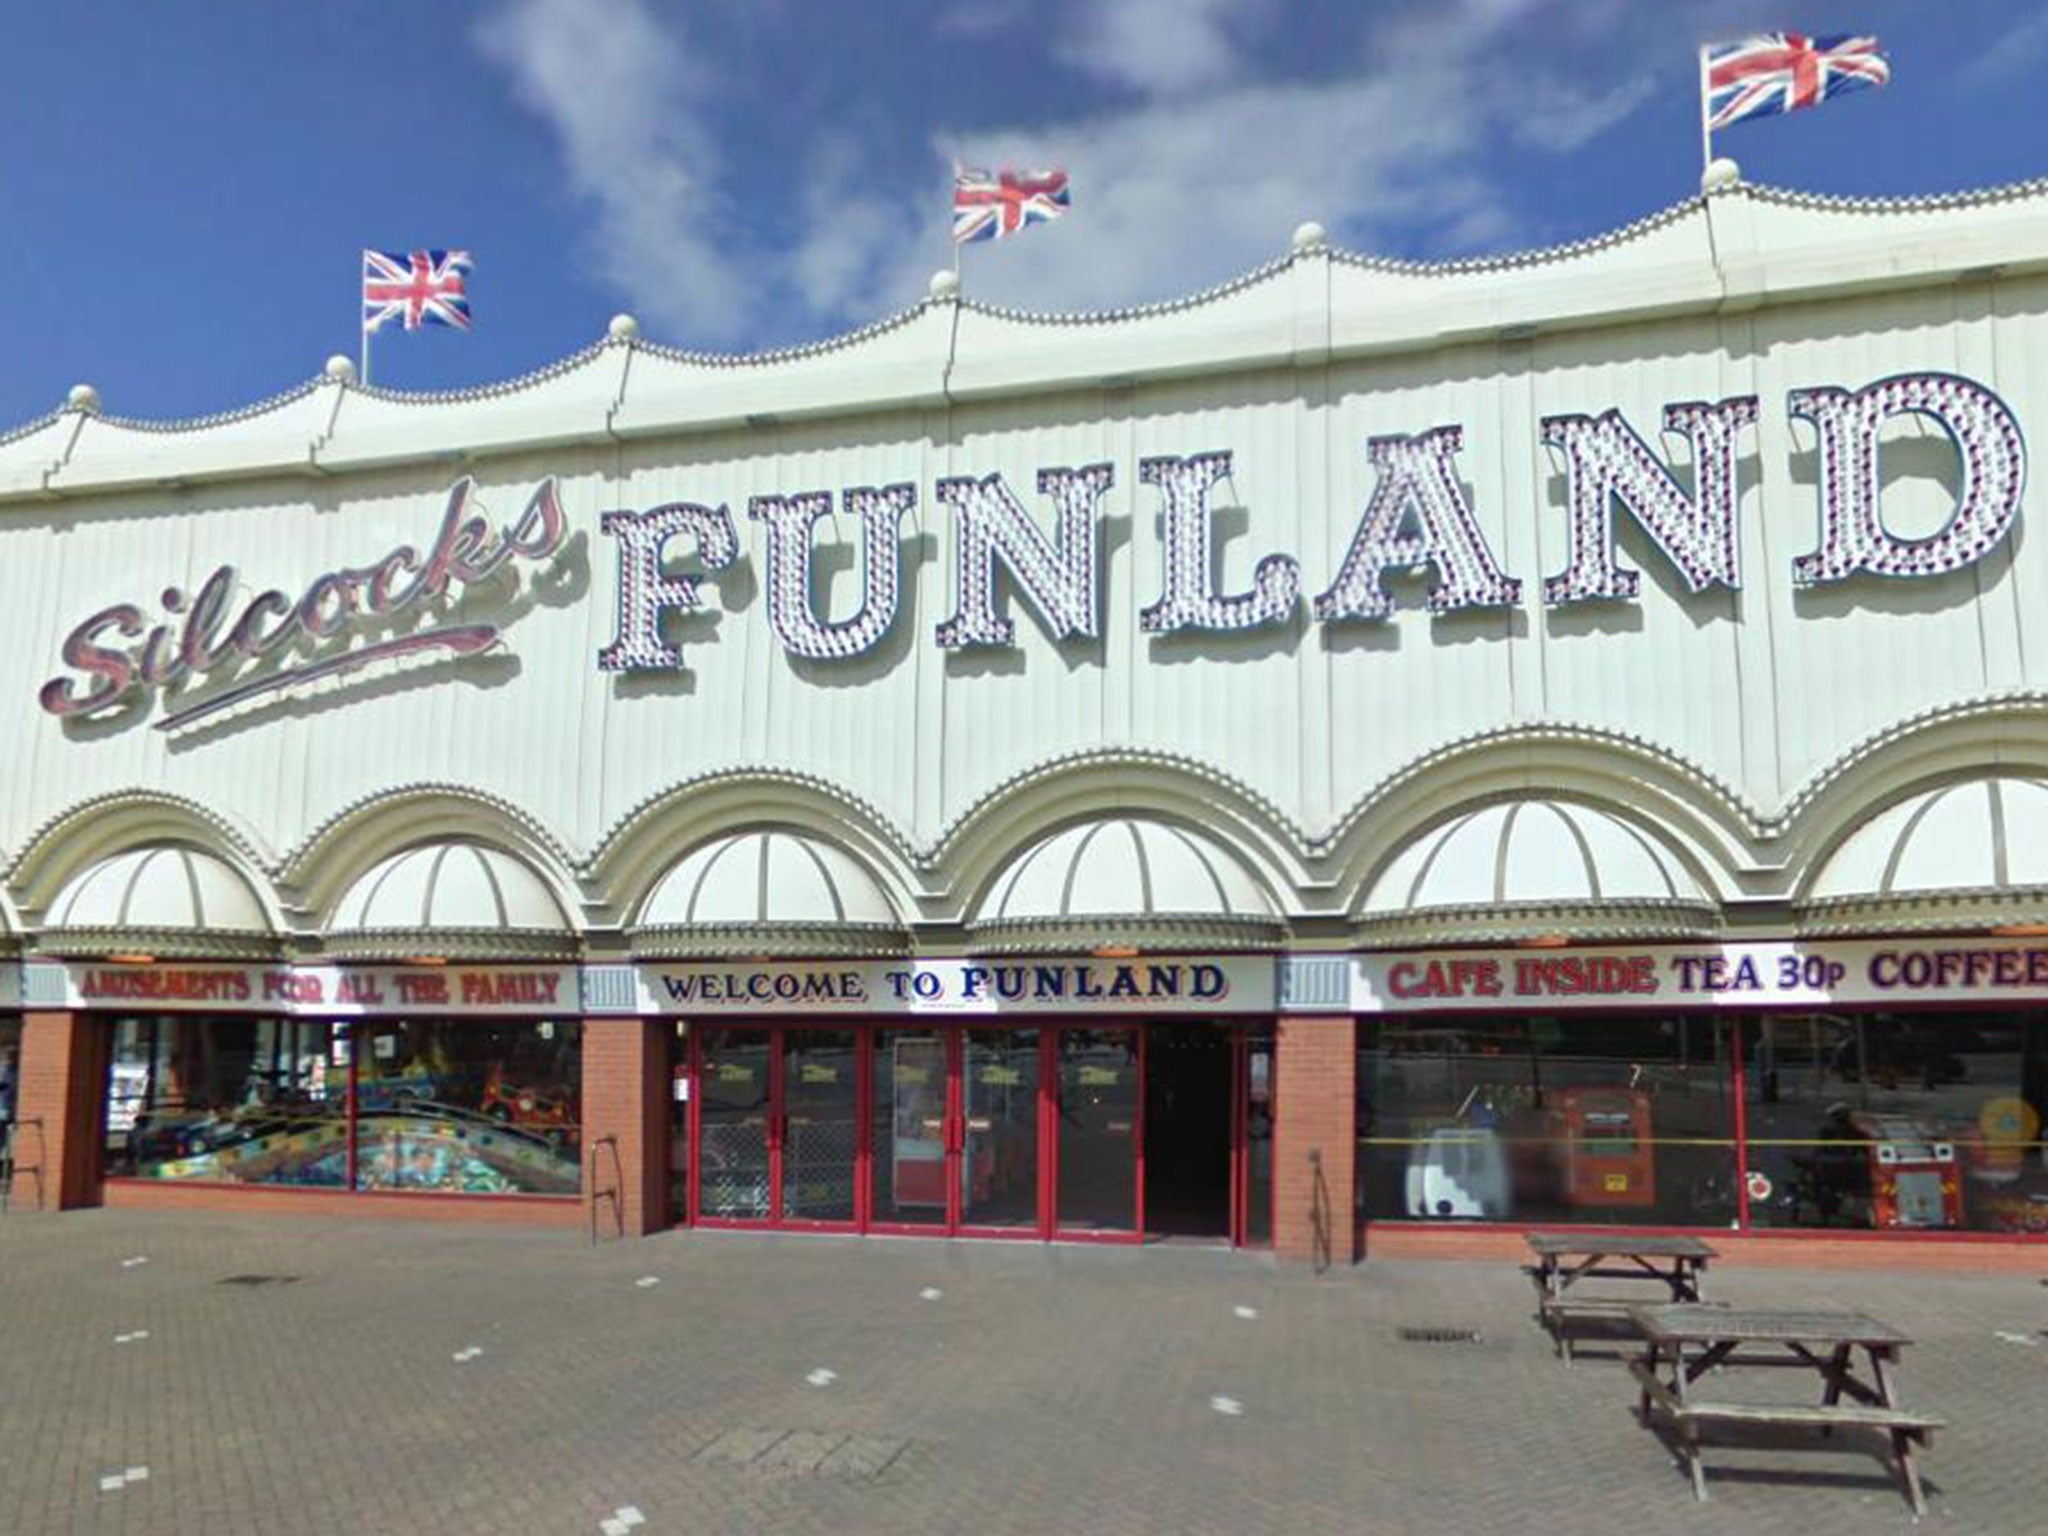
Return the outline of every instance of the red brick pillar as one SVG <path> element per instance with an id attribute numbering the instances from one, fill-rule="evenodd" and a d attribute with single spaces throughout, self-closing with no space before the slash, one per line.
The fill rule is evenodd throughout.
<path id="1" fill-rule="evenodd" d="M 1331 1263 L 1348 1264 L 1355 1258 L 1354 1173 L 1355 1139 L 1355 1028 L 1351 1016 L 1283 1017 L 1277 1021 L 1275 1099 L 1274 1239 L 1276 1252 L 1284 1259 L 1315 1259 L 1326 1255 Z"/>
<path id="2" fill-rule="evenodd" d="M 102 1122 L 106 1066 L 106 1026 L 85 1013 L 29 1012 L 23 1017 L 17 1079 L 16 1166 L 11 1198 L 18 1209 L 34 1205 L 39 1191 L 45 1209 L 67 1209 L 100 1204 L 102 1156 Z"/>
<path id="3" fill-rule="evenodd" d="M 666 1227 L 669 1090 L 666 1020 L 633 1018 L 589 1018 L 584 1021 L 582 1060 L 582 1104 L 585 1201 L 597 1201 L 595 1219 L 600 1237 L 617 1232 L 616 1220 L 628 1235 L 640 1236 Z M 616 1189 L 616 1213 L 610 1192 Z"/>

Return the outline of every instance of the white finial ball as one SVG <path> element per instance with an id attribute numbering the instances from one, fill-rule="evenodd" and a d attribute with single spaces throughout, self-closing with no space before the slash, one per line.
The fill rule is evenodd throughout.
<path id="1" fill-rule="evenodd" d="M 1327 233 L 1323 225 L 1312 220 L 1300 224 L 1293 233 L 1292 244 L 1295 253 L 1305 253 L 1321 249 L 1327 244 Z"/>
<path id="2" fill-rule="evenodd" d="M 1702 175 L 1701 188 L 1703 193 L 1712 193 L 1724 191 L 1737 185 L 1740 180 L 1739 166 L 1734 160 L 1724 157 L 1717 157 L 1708 164 Z"/>
<path id="3" fill-rule="evenodd" d="M 933 273 L 928 286 L 928 292 L 931 299 L 939 301 L 948 301 L 958 298 L 961 286 L 961 281 L 958 273 L 949 269 L 943 269 Z"/>
<path id="4" fill-rule="evenodd" d="M 342 354 L 333 354 L 324 363 L 323 373 L 328 379 L 338 382 L 345 383 L 353 381 L 356 376 L 356 366 L 353 360 Z"/>
<path id="5" fill-rule="evenodd" d="M 637 339 L 640 333 L 640 325 L 636 318 L 627 312 L 613 315 L 608 325 L 608 335 L 612 341 L 629 342 Z"/>
<path id="6" fill-rule="evenodd" d="M 101 402 L 99 393 L 95 387 L 86 383 L 79 383 L 71 387 L 67 395 L 67 408 L 86 413 L 96 413 L 100 410 Z"/>

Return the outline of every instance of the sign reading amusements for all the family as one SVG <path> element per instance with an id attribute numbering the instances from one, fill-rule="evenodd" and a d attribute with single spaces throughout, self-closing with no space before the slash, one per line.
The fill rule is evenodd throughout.
<path id="1" fill-rule="evenodd" d="M 1169 956 L 1114 960 L 956 958 L 770 963 L 614 963 L 573 966 L 142 965 L 34 960 L 0 966 L 0 1006 L 60 1007 L 128 1013 L 262 1013 L 330 1019 L 440 1015 L 547 1018 L 616 1016 L 725 1017 L 752 1016 L 986 1018 L 1137 1016 L 1194 1018 L 1288 1014 L 1531 1014 L 1594 1010 L 1806 1010 L 1938 1004 L 2002 1007 L 2048 1001 L 2048 943 L 1930 939 L 1443 951 L 1281 956 Z"/>
<path id="2" fill-rule="evenodd" d="M 316 575 L 297 596 L 265 589 L 236 609 L 237 571 L 223 564 L 192 592 L 165 588 L 154 619 L 140 603 L 120 602 L 86 617 L 61 643 L 64 672 L 42 686 L 41 707 L 58 717 L 92 716 L 164 689 L 218 681 L 217 688 L 180 699 L 158 728 L 174 729 L 242 702 L 402 655 L 434 650 L 465 657 L 497 646 L 501 630 L 490 622 L 435 624 L 335 652 L 322 646 L 481 582 L 512 562 L 546 560 L 563 546 L 567 528 L 554 479 L 541 482 L 520 517 L 498 530 L 475 507 L 477 490 L 467 478 L 453 487 L 437 535 L 425 552 L 404 543 L 364 565 Z M 2007 537 L 2019 514 L 2025 478 L 2025 441 L 2011 409 L 1988 387 L 1955 374 L 1918 371 L 1852 389 L 1824 385 L 1789 391 L 1784 408 L 1817 447 L 1817 539 L 1791 566 L 1794 584 L 1813 587 L 1862 577 L 1921 578 L 1966 568 Z M 1641 580 L 1615 553 L 1616 513 L 1625 513 L 1689 593 L 1740 589 L 1738 460 L 1760 417 L 1756 396 L 1666 405 L 1659 426 L 1688 447 L 1684 479 L 1618 411 L 1542 417 L 1538 434 L 1563 469 L 1566 564 L 1540 581 L 1546 604 L 1633 601 Z M 997 568 L 1054 641 L 1091 640 L 1100 635 L 1098 531 L 1104 501 L 1116 488 L 1112 465 L 1040 468 L 1035 489 L 1052 507 L 1050 534 L 1002 474 L 939 479 L 934 498 L 951 510 L 954 611 L 934 629 L 944 649 L 1015 645 L 1015 624 L 999 610 Z M 1521 604 L 1525 581 L 1503 569 L 1468 499 L 1458 466 L 1465 430 L 1449 424 L 1362 444 L 1377 479 L 1338 568 L 1307 608 L 1322 625 L 1382 622 L 1394 611 L 1387 574 L 1430 568 L 1432 613 Z M 752 495 L 745 516 L 763 529 L 767 621 L 788 653 L 820 663 L 868 653 L 899 619 L 903 525 L 919 501 L 912 484 L 844 489 L 839 502 L 860 530 L 861 607 L 848 617 L 821 619 L 813 595 L 814 530 L 834 506 L 826 490 Z M 1232 471 L 1231 451 L 1143 457 L 1137 477 L 1158 498 L 1162 586 L 1138 616 L 1146 633 L 1251 631 L 1297 621 L 1304 592 L 1300 561 L 1286 552 L 1265 555 L 1247 592 L 1218 591 L 1211 497 Z M 604 672 L 664 670 L 684 665 L 664 618 L 703 607 L 700 586 L 741 559 L 741 533 L 729 506 L 677 502 L 600 517 L 617 559 L 615 636 L 595 657 Z M 1909 414 L 1944 433 L 1956 457 L 1952 506 L 1936 532 L 1905 538 L 1885 525 L 1879 443 L 1886 423 Z M 696 575 L 671 568 L 693 555 Z"/>

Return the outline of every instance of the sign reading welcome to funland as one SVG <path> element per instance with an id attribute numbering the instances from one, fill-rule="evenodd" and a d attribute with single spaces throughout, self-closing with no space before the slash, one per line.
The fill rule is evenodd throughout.
<path id="1" fill-rule="evenodd" d="M 40 689 L 41 707 L 59 717 L 91 716 L 173 692 L 161 729 L 186 725 L 242 702 L 422 651 L 468 657 L 499 645 L 500 628 L 489 622 L 415 622 L 514 562 L 547 560 L 563 547 L 567 528 L 554 479 L 543 481 L 518 518 L 494 528 L 467 478 L 455 485 L 431 543 L 366 553 L 366 562 L 243 599 L 235 567 L 222 564 L 192 591 L 168 586 L 155 608 L 124 599 L 85 617 L 60 643 L 63 671 Z M 1817 467 L 1814 547 L 1790 563 L 1794 584 L 1816 587 L 1862 577 L 1923 578 L 1968 567 L 2007 536 L 2018 516 L 2025 477 L 2025 441 L 2011 409 L 1988 387 L 1951 373 L 1924 372 L 1889 377 L 1855 390 L 1827 385 L 1791 390 L 1784 410 L 1811 431 Z M 1738 462 L 1761 417 L 1757 397 L 1666 405 L 1660 428 L 1688 446 L 1684 480 L 1619 411 L 1542 417 L 1538 433 L 1563 470 L 1566 563 L 1540 580 L 1546 604 L 1634 601 L 1641 579 L 1616 556 L 1616 517 L 1625 513 L 1689 593 L 1741 589 Z M 1040 468 L 1035 490 L 1050 503 L 1050 530 L 1001 474 L 939 479 L 933 493 L 952 515 L 954 610 L 933 632 L 944 649 L 1014 646 L 1015 624 L 1000 610 L 998 572 L 1054 641 L 1094 641 L 1102 632 L 1098 546 L 1103 503 L 1117 490 L 1112 465 Z M 1501 566 L 1463 487 L 1464 428 L 1443 425 L 1361 444 L 1377 478 L 1341 561 L 1306 607 L 1318 624 L 1372 624 L 1393 614 L 1387 575 L 1426 567 L 1434 573 L 1427 607 L 1436 613 L 1520 605 L 1525 580 Z M 846 488 L 839 503 L 859 530 L 860 609 L 836 621 L 817 614 L 813 575 L 815 526 L 834 512 L 828 490 L 768 491 L 749 497 L 745 517 L 762 528 L 767 623 L 789 654 L 826 665 L 865 655 L 900 621 L 903 527 L 919 501 L 915 485 Z M 1282 551 L 1260 558 L 1248 592 L 1219 591 L 1211 502 L 1234 468 L 1231 451 L 1143 457 L 1137 475 L 1158 503 L 1162 584 L 1138 621 L 1151 634 L 1254 631 L 1298 622 L 1306 589 L 1299 559 Z M 684 666 L 669 616 L 703 607 L 702 585 L 742 560 L 740 529 L 729 507 L 678 501 L 648 509 L 605 511 L 598 526 L 616 552 L 614 637 L 594 658 L 603 672 L 659 672 Z M 1880 439 L 1887 422 L 1909 414 L 1944 433 L 1957 459 L 1952 503 L 1942 527 L 1927 536 L 1898 536 L 1883 518 Z M 409 626 L 402 633 L 358 640 L 364 630 Z M 696 575 L 674 568 L 694 556 Z"/>
<path id="2" fill-rule="evenodd" d="M 0 1003 L 134 1013 L 269 1013 L 332 1018 L 392 1016 L 953 1017 L 1245 1016 L 1298 1013 L 1379 1014 L 1558 1012 L 1579 1010 L 1824 1009 L 1970 1004 L 1991 1008 L 2048 1001 L 2048 945 L 2021 941 L 1857 940 L 1584 948 L 1467 950 L 1290 956 L 1164 956 L 1127 959 L 927 959 L 561 966 L 388 966 L 66 963 L 38 960 L 0 966 Z"/>

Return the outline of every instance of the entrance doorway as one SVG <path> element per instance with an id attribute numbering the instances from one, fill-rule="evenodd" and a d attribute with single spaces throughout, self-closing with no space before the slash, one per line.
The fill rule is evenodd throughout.
<path id="1" fill-rule="evenodd" d="M 678 1036 L 674 1096 L 686 1140 L 672 1155 L 690 1220 L 703 1224 L 1134 1242 L 1153 1236 L 1258 1246 L 1270 1240 L 1271 1025 L 1102 1023 L 1009 1025 L 918 1022 L 820 1026 L 804 1023 L 705 1024 Z"/>
<path id="2" fill-rule="evenodd" d="M 1159 1236 L 1228 1241 L 1233 1237 L 1232 1179 L 1236 1031 L 1199 1024 L 1152 1026 L 1147 1044 L 1144 1153 L 1146 1225 Z"/>
<path id="3" fill-rule="evenodd" d="M 858 1048 L 862 1035 L 854 1029 L 740 1025 L 703 1028 L 698 1041 L 698 1096 L 697 1221 L 706 1224 L 755 1224 L 851 1227 L 857 1223 L 857 1171 L 860 1148 Z"/>

